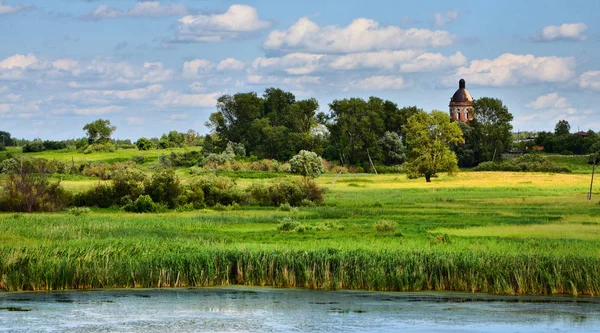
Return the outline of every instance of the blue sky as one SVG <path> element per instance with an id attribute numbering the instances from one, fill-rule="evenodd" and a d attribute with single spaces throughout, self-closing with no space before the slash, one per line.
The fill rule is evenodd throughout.
<path id="1" fill-rule="evenodd" d="M 474 97 L 496 97 L 502 99 L 514 116 L 514 130 L 552 130 L 559 119 L 566 119 L 576 129 L 600 131 L 600 66 L 599 1 L 412 1 L 310 1 L 208 1 L 204 0 L 152 1 L 118 0 L 0 0 L 0 128 L 20 138 L 66 139 L 83 136 L 82 126 L 95 119 L 106 118 L 118 127 L 115 137 L 135 139 L 142 136 L 153 137 L 172 130 L 207 132 L 204 123 L 215 109 L 216 98 L 221 95 L 252 91 L 262 94 L 265 88 L 273 86 L 295 93 L 298 99 L 316 97 L 322 111 L 328 111 L 328 103 L 339 98 L 376 96 L 394 101 L 400 106 L 416 105 L 428 111 L 434 109 L 445 111 L 461 76 Z"/>

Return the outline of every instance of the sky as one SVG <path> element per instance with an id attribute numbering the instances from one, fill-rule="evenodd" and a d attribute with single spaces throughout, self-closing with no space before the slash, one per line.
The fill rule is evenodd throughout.
<path id="1" fill-rule="evenodd" d="M 294 93 L 297 99 L 317 98 L 322 112 L 329 112 L 328 104 L 337 99 L 375 96 L 395 102 L 399 107 L 415 105 L 427 111 L 435 109 L 448 112 L 448 104 L 462 77 L 473 98 L 492 97 L 501 99 L 514 117 L 514 131 L 552 131 L 558 120 L 566 119 L 573 129 L 600 131 L 600 36 L 600 1 L 478 1 L 304 0 L 300 1 L 255 0 L 251 1 L 201 0 L 146 1 L 124 0 L 0 0 L 0 130 L 9 131 L 14 137 L 58 140 L 83 137 L 83 125 L 99 118 L 108 119 L 118 128 L 113 137 L 124 139 L 159 136 L 171 130 L 207 132 L 205 125 L 220 95 L 242 92 L 263 93 L 266 88 L 275 87 Z"/>

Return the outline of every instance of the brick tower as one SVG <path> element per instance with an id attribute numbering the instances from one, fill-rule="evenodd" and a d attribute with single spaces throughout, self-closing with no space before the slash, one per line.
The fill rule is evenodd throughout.
<path id="1" fill-rule="evenodd" d="M 451 122 L 458 120 L 462 122 L 466 122 L 473 119 L 473 99 L 470 94 L 465 87 L 465 80 L 461 78 L 459 81 L 459 88 L 454 94 L 451 99 L 449 106 L 449 110 Z"/>

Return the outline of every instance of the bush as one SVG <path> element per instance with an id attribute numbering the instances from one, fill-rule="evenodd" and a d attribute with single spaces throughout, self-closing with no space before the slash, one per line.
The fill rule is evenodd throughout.
<path id="1" fill-rule="evenodd" d="M 254 204 L 265 206 L 279 206 L 283 204 L 288 204 L 292 206 L 311 206 L 322 203 L 324 191 L 313 181 L 283 180 L 270 185 L 259 184 L 255 183 L 247 188 L 247 192 L 250 194 L 251 200 Z"/>
<path id="2" fill-rule="evenodd" d="M 7 178 L 0 193 L 0 209 L 4 211 L 19 212 L 54 211 L 58 211 L 69 205 L 72 199 L 70 193 L 63 189 L 60 183 L 50 183 L 46 177 L 42 175 L 33 173 L 11 173 Z"/>
<path id="3" fill-rule="evenodd" d="M 115 199 L 119 201 L 118 203 L 123 204 L 135 200 L 144 193 L 144 182 L 148 177 L 141 171 L 136 169 L 128 168 L 120 170 L 114 172 L 112 176 L 112 186 Z"/>
<path id="4" fill-rule="evenodd" d="M 142 213 L 146 213 L 157 212 L 159 209 L 158 205 L 153 202 L 152 198 L 148 195 L 141 195 L 132 203 L 128 204 L 124 206 L 124 210 L 128 212 Z"/>
<path id="5" fill-rule="evenodd" d="M 145 157 L 141 155 L 137 155 L 133 157 L 132 160 L 135 164 L 141 165 L 142 164 L 145 162 Z"/>
<path id="6" fill-rule="evenodd" d="M 397 224 L 391 221 L 387 220 L 381 220 L 379 221 L 374 223 L 374 227 L 377 232 L 393 232 L 397 229 Z"/>
<path id="7" fill-rule="evenodd" d="M 22 147 L 22 151 L 23 153 L 34 152 L 40 152 L 44 150 L 43 144 L 39 139 L 37 140 L 33 140 L 35 141 L 26 144 Z"/>
<path id="8" fill-rule="evenodd" d="M 300 227 L 300 223 L 289 218 L 283 218 L 280 222 L 277 227 L 277 230 L 282 231 L 292 231 L 298 227 L 299 225 Z"/>
<path id="9" fill-rule="evenodd" d="M 86 206 L 103 208 L 107 208 L 118 203 L 118 198 L 115 196 L 113 188 L 111 185 L 104 183 L 98 183 L 97 185 L 90 189 L 84 192 L 76 194 L 74 197 L 73 202 L 75 206 Z"/>
<path id="10" fill-rule="evenodd" d="M 150 140 L 144 137 L 142 137 L 135 142 L 135 144 L 139 150 L 144 151 L 152 149 L 154 147 L 154 143 Z"/>
<path id="11" fill-rule="evenodd" d="M 6 149 L 6 147 L 4 143 L 0 142 L 0 151 L 5 151 Z"/>
<path id="12" fill-rule="evenodd" d="M 292 206 L 288 203 L 284 203 L 279 206 L 279 210 L 282 211 L 289 212 L 293 211 L 297 211 L 297 208 L 296 208 Z"/>
<path id="13" fill-rule="evenodd" d="M 189 189 L 197 192 L 202 190 L 204 197 L 204 202 L 209 206 L 215 206 L 216 204 L 227 205 L 233 204 L 234 202 L 244 204 L 248 202 L 247 194 L 240 188 L 237 185 L 234 181 L 226 177 L 211 176 L 196 178 L 190 182 Z"/>
<path id="14" fill-rule="evenodd" d="M 179 179 L 175 174 L 173 170 L 167 169 L 155 173 L 150 180 L 145 182 L 145 188 L 144 192 L 150 196 L 154 202 L 164 204 L 171 209 L 176 207 L 176 198 L 182 194 L 182 187 Z"/>
<path id="15" fill-rule="evenodd" d="M 71 214 L 72 215 L 78 216 L 82 215 L 86 215 L 91 212 L 90 208 L 86 207 L 72 207 L 68 209 L 67 213 Z"/>
<path id="16" fill-rule="evenodd" d="M 291 172 L 301 175 L 306 178 L 317 178 L 324 172 L 324 168 L 321 157 L 319 157 L 316 153 L 304 150 L 301 150 L 298 154 L 292 157 L 289 162 L 291 167 Z"/>
<path id="17" fill-rule="evenodd" d="M 113 144 L 109 142 L 106 143 L 97 143 L 88 145 L 84 151 L 83 152 L 84 154 L 88 154 L 98 152 L 115 152 L 117 147 Z"/>
<path id="18" fill-rule="evenodd" d="M 558 166 L 552 162 L 536 154 L 528 154 L 510 159 L 504 160 L 501 162 L 493 162 L 489 161 L 480 163 L 480 164 L 472 169 L 475 171 L 498 171 L 521 172 L 554 172 L 558 173 L 560 172 L 567 173 L 571 171 L 567 168 Z"/>

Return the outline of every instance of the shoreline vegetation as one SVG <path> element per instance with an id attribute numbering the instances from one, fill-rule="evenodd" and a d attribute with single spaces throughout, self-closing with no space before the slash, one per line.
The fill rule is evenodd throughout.
<path id="1" fill-rule="evenodd" d="M 256 206 L 218 207 L 137 215 L 112 208 L 77 212 L 39 213 L 0 213 L 0 289 L 5 291 L 116 288 L 150 288 L 236 285 L 290 287 L 330 290 L 347 289 L 382 291 L 453 291 L 519 295 L 597 295 L 600 291 L 600 209 L 597 189 L 591 201 L 586 200 L 586 191 L 589 187 L 589 175 L 518 172 L 472 172 L 448 176 L 442 173 L 428 184 L 419 179 L 408 179 L 402 174 L 371 175 L 365 174 L 325 174 L 316 180 L 320 188 L 328 188 L 322 205 L 265 207 Z M 246 187 L 256 182 L 263 184 L 277 182 L 278 178 L 238 178 L 239 186 Z M 81 179 L 69 181 L 76 185 Z"/>

